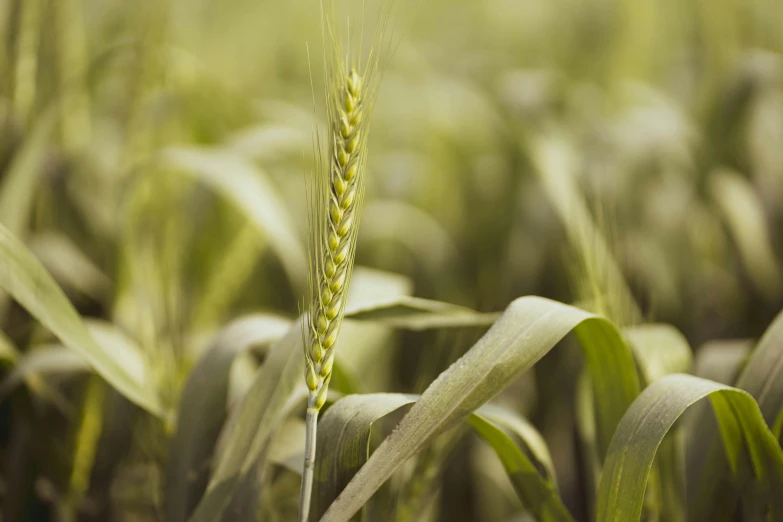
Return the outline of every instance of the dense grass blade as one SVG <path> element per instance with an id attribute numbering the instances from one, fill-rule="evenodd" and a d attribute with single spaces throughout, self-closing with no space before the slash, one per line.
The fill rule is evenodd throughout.
<path id="1" fill-rule="evenodd" d="M 420 396 L 412 395 L 380 393 L 348 396 L 335 403 L 324 416 L 319 426 L 319 447 L 330 449 L 319 454 L 316 467 L 316 493 L 312 510 L 313 520 L 318 520 L 341 491 L 346 486 L 369 457 L 369 444 L 373 424 L 382 417 L 416 402 Z M 507 410 L 487 404 L 468 417 L 468 422 L 483 439 L 492 446 L 509 475 L 516 491 L 526 508 L 532 511 L 543 522 L 573 520 L 559 498 L 554 480 L 554 469 L 546 446 L 538 432 L 522 418 Z M 537 465 L 544 469 L 545 473 L 539 471 Z"/>
<path id="2" fill-rule="evenodd" d="M 282 337 L 289 328 L 290 322 L 277 316 L 253 315 L 236 320 L 224 328 L 214 339 L 189 376 L 179 402 L 176 431 L 170 443 L 170 451 L 166 471 L 166 482 L 164 491 L 166 520 L 171 522 L 186 521 L 206 488 L 215 444 L 227 415 L 227 405 L 230 371 L 236 355 L 252 347 L 268 343 Z"/>
<path id="3" fill-rule="evenodd" d="M 755 477 L 756 499 L 766 503 L 775 520 L 783 516 L 783 505 L 778 493 L 783 485 L 783 451 L 766 425 L 756 402 L 746 392 L 710 381 L 686 375 L 671 375 L 658 380 L 647 388 L 634 403 L 623 418 L 612 440 L 604 466 L 597 504 L 597 522 L 619 521 L 628 522 L 640 520 L 645 489 L 656 452 L 665 435 L 687 408 L 704 398 L 710 397 L 733 473 L 737 475 L 748 473 Z M 748 463 L 752 469 L 745 469 Z"/>
<path id="4" fill-rule="evenodd" d="M 593 379 L 598 408 L 597 413 L 598 447 L 601 454 L 605 452 L 615 428 L 623 414 L 638 393 L 639 385 L 631 353 L 617 329 L 606 320 L 573 307 L 538 297 L 524 297 L 512 302 L 501 317 L 481 340 L 460 359 L 433 382 L 391 435 L 385 439 L 322 517 L 323 522 L 344 521 L 357 512 L 372 495 L 404 461 L 422 448 L 438 434 L 453 427 L 505 388 L 513 379 L 533 365 L 571 331 L 575 331 L 584 350 L 586 360 Z"/>
<path id="5" fill-rule="evenodd" d="M 76 310 L 51 277 L 25 246 L 4 227 L 0 225 L 0 286 L 14 298 L 68 347 L 83 356 L 95 370 L 110 384 L 132 401 L 155 415 L 164 416 L 164 410 L 154 386 L 149 380 L 142 360 L 120 359 L 118 353 L 110 347 L 97 342 L 90 333 Z"/>

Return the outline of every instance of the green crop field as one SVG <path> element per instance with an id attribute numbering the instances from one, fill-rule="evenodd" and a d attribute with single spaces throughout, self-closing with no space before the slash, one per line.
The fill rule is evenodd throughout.
<path id="1" fill-rule="evenodd" d="M 783 522 L 783 1 L 776 0 L 0 0 L 0 522 Z"/>

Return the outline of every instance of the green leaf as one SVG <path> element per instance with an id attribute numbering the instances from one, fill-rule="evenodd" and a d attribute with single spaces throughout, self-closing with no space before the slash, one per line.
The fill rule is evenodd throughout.
<path id="1" fill-rule="evenodd" d="M 719 421 L 725 452 L 735 475 L 742 474 L 744 462 L 747 457 L 756 480 L 758 497 L 770 503 L 773 515 L 779 518 L 783 513 L 779 495 L 775 494 L 783 484 L 783 452 L 764 422 L 757 404 L 748 393 L 734 388 L 688 375 L 670 375 L 657 380 L 644 391 L 625 414 L 613 437 L 604 465 L 597 503 L 597 522 L 617 521 L 630 522 L 640 519 L 645 489 L 656 452 L 665 435 L 687 408 L 705 397 L 710 397 L 716 417 Z M 747 456 L 742 455 L 747 447 Z"/>
<path id="2" fill-rule="evenodd" d="M 275 429 L 285 416 L 285 409 L 297 389 L 297 385 L 303 386 L 304 360 L 302 341 L 302 325 L 300 319 L 290 327 L 286 335 L 270 347 L 267 357 L 245 398 L 239 406 L 235 421 L 225 440 L 224 449 L 220 454 L 206 492 L 190 518 L 191 522 L 210 522 L 218 519 L 230 504 L 239 485 L 243 483 L 258 466 L 262 456 L 268 449 L 270 439 Z"/>
<path id="3" fill-rule="evenodd" d="M 780 436 L 780 421 L 783 410 L 783 311 L 777 315 L 760 340 L 747 364 L 741 373 L 735 385 L 751 394 L 757 401 L 766 422 L 773 427 L 776 436 Z"/>
<path id="4" fill-rule="evenodd" d="M 0 287 L 6 291 L 15 299 L 33 316 L 62 341 L 64 345 L 83 356 L 98 374 L 130 400 L 155 415 L 164 416 L 164 411 L 154 385 L 147 376 L 143 361 L 120 360 L 111 346 L 104 345 L 94 339 L 79 315 L 62 291 L 34 256 L 4 226 L 0 225 Z"/>
<path id="5" fill-rule="evenodd" d="M 214 339 L 189 376 L 182 393 L 178 408 L 177 427 L 170 444 L 169 460 L 166 467 L 165 506 L 166 520 L 172 522 L 187 520 L 207 486 L 211 461 L 216 441 L 227 415 L 226 407 L 231 367 L 236 355 L 252 347 L 268 343 L 281 337 L 290 328 L 290 321 L 279 317 L 259 314 L 241 318 L 226 326 Z"/>
<path id="6" fill-rule="evenodd" d="M 774 301 L 783 292 L 783 279 L 770 240 L 770 233 L 764 212 L 762 202 L 749 182 L 737 173 L 729 170 L 720 170 L 709 177 L 712 195 L 718 207 L 723 214 L 740 255 L 757 290 L 770 301 Z"/>
<path id="7" fill-rule="evenodd" d="M 420 396 L 412 395 L 379 393 L 347 396 L 334 404 L 325 414 L 318 426 L 318 440 L 317 447 L 330 449 L 318 452 L 315 475 L 316 481 L 312 520 L 318 520 L 343 488 L 348 484 L 368 458 L 370 437 L 373 424 L 381 418 L 418 400 Z M 573 520 L 559 498 L 554 480 L 554 470 L 548 450 L 543 440 L 536 430 L 520 417 L 507 410 L 491 405 L 486 405 L 467 418 L 470 424 L 482 438 L 492 446 L 507 471 L 518 494 L 526 507 L 534 512 L 544 522 Z M 546 471 L 542 474 L 536 464 Z M 528 456 L 526 452 L 530 453 L 535 463 Z"/>
<path id="8" fill-rule="evenodd" d="M 67 237 L 58 233 L 45 233 L 34 236 L 30 242 L 30 249 L 57 281 L 67 289 L 73 289 L 99 302 L 106 294 L 107 290 L 111 287 L 111 283 L 105 274 Z"/>
<path id="9" fill-rule="evenodd" d="M 695 472 L 698 479 L 689 478 L 689 494 L 690 520 L 701 521 L 717 520 L 731 510 L 737 498 L 728 491 L 728 484 L 726 460 L 721 451 L 717 437 L 711 428 L 715 424 L 706 411 L 694 418 L 694 430 L 690 438 L 693 443 L 688 458 L 688 466 L 699 471 L 689 471 L 691 478 Z M 773 428 L 773 435 L 780 437 L 780 418 L 783 407 L 783 321 L 783 311 L 775 319 L 758 343 L 751 356 L 735 383 L 736 387 L 746 391 L 758 401 L 758 405 L 767 424 Z"/>
<path id="10" fill-rule="evenodd" d="M 512 302 L 494 326 L 461 358 L 433 382 L 391 435 L 385 439 L 323 516 L 322 522 L 344 521 L 356 513 L 401 464 L 431 441 L 436 435 L 455 426 L 501 391 L 515 378 L 534 364 L 571 331 L 575 331 L 584 350 L 588 367 L 593 378 L 597 403 L 599 452 L 604 452 L 619 420 L 638 393 L 639 385 L 631 352 L 615 327 L 605 319 L 564 304 L 538 297 L 523 297 Z"/>
<path id="11" fill-rule="evenodd" d="M 538 432 L 522 418 L 500 408 L 489 405 L 485 405 L 469 418 L 470 424 L 494 449 L 510 478 L 512 483 L 524 506 L 542 522 L 569 522 L 574 520 L 560 499 L 555 481 L 554 468 L 546 446 Z M 547 471 L 547 475 L 543 475 L 507 431 L 523 442 L 525 447 Z"/>
<path id="12" fill-rule="evenodd" d="M 689 372 L 692 362 L 692 351 L 686 338 L 674 327 L 664 324 L 646 324 L 623 329 L 623 332 L 632 347 L 644 381 L 647 385 L 669 374 Z M 650 518 L 658 518 L 671 522 L 684 521 L 686 517 L 685 480 L 685 471 L 683 461 L 684 450 L 681 430 L 676 429 L 662 442 L 657 455 L 657 464 L 651 472 L 647 499 Z"/>
<path id="13" fill-rule="evenodd" d="M 684 373 L 689 371 L 692 363 L 692 350 L 687 340 L 680 331 L 670 325 L 664 324 L 645 324 L 637 326 L 624 328 L 623 333 L 631 346 L 644 379 L 648 384 L 666 375 L 673 373 Z"/>
<path id="14" fill-rule="evenodd" d="M 303 288 L 307 277 L 306 256 L 283 200 L 264 172 L 252 163 L 236 154 L 218 149 L 194 148 L 167 148 L 162 154 L 162 159 L 168 165 L 180 169 L 224 196 L 230 201 L 253 222 L 264 235 L 279 258 L 292 283 L 297 288 Z"/>
<path id="15" fill-rule="evenodd" d="M 221 434 L 221 442 L 225 449 L 218 457 L 216 467 L 204 497 L 191 517 L 192 521 L 212 521 L 221 518 L 232 502 L 242 502 L 234 496 L 240 488 L 250 480 L 252 471 L 261 465 L 275 430 L 285 416 L 286 409 L 298 396 L 306 396 L 303 374 L 305 366 L 303 353 L 301 323 L 295 323 L 284 337 L 270 348 L 266 359 L 233 419 L 233 424 L 226 427 L 226 433 Z M 358 306 L 365 302 L 377 299 L 388 299 L 410 290 L 410 283 L 405 277 L 380 271 L 359 268 L 355 273 L 357 279 L 352 283 L 349 301 Z M 341 337 L 340 344 L 351 341 L 345 337 L 351 333 L 345 328 Z M 338 365 L 340 356 L 338 351 Z"/>
<path id="16" fill-rule="evenodd" d="M 497 320 L 500 314 L 494 313 L 480 313 L 465 307 L 442 302 L 408 296 L 397 297 L 368 300 L 356 305 L 346 305 L 345 316 L 350 319 L 376 322 L 398 328 L 413 330 L 420 330 L 438 328 L 487 326 Z"/>

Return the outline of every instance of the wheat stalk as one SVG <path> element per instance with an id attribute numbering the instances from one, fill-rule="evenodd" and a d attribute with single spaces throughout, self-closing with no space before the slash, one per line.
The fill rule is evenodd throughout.
<path id="1" fill-rule="evenodd" d="M 379 85 L 377 76 L 379 51 L 384 40 L 384 28 L 389 15 L 391 3 L 385 3 L 380 12 L 372 44 L 365 62 L 360 66 L 358 60 L 341 51 L 334 24 L 331 1 L 321 2 L 323 26 L 329 132 L 328 137 L 328 162 L 317 161 L 315 180 L 312 184 L 308 208 L 311 234 L 308 317 L 303 333 L 306 359 L 305 380 L 309 391 L 306 424 L 305 456 L 298 522 L 308 522 L 315 457 L 318 414 L 325 402 L 334 362 L 335 350 L 343 319 L 345 303 L 353 267 L 364 189 L 370 117 Z M 333 50 L 327 57 L 326 48 Z"/>

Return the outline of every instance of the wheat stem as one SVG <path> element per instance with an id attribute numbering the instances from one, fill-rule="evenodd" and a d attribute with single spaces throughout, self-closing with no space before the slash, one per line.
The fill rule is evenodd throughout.
<path id="1" fill-rule="evenodd" d="M 306 418 L 306 434 L 304 464 L 302 479 L 302 486 L 300 490 L 300 507 L 299 511 L 298 522 L 308 522 L 311 503 L 312 489 L 314 473 L 316 444 L 317 430 L 317 420 L 319 412 L 317 409 L 308 407 Z"/>

